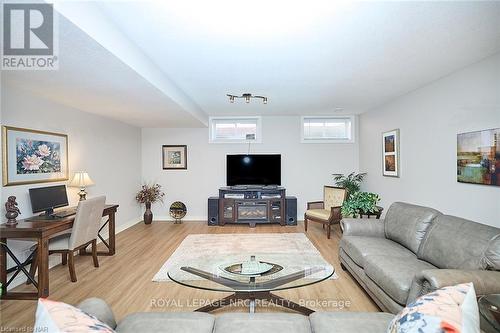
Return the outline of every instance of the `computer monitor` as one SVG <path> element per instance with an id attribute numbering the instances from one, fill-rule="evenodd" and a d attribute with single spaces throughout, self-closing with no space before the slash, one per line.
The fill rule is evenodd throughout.
<path id="1" fill-rule="evenodd" d="M 68 199 L 65 185 L 57 185 L 59 186 L 42 187 L 29 189 L 29 193 L 33 212 L 34 213 L 45 211 L 45 216 L 50 216 L 54 213 L 54 209 L 59 207 L 68 206 Z"/>

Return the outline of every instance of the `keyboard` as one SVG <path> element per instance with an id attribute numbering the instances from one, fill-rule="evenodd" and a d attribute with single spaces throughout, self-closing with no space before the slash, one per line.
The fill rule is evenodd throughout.
<path id="1" fill-rule="evenodd" d="M 63 218 L 77 214 L 76 213 L 77 209 L 75 206 L 74 208 L 70 208 L 65 210 L 58 211 L 53 214 L 53 216 L 59 218 Z"/>

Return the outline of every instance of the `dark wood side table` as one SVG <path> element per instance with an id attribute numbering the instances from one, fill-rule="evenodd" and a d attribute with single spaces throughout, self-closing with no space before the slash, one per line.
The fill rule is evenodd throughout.
<path id="1" fill-rule="evenodd" d="M 368 218 L 375 217 L 376 219 L 380 219 L 383 209 L 383 207 L 377 206 L 377 211 L 372 213 L 371 212 L 362 214 L 358 217 L 361 218 L 365 217 Z"/>
<path id="2" fill-rule="evenodd" d="M 50 221 L 44 220 L 37 221 L 35 218 L 30 218 L 30 221 L 20 220 L 17 225 L 13 226 L 0 225 L 0 281 L 2 284 L 2 294 L 1 299 L 31 299 L 35 300 L 40 297 L 48 297 L 49 291 L 48 243 L 50 239 L 60 232 L 71 229 L 74 221 L 75 215 L 64 218 Z M 36 282 L 29 274 L 25 267 L 32 262 L 33 253 L 31 253 L 25 261 L 21 262 L 7 246 L 7 238 L 26 239 L 31 239 L 36 240 L 37 244 L 38 258 L 38 279 Z M 99 231 L 101 231 L 107 224 L 109 232 L 109 243 L 107 243 L 99 233 L 99 237 L 107 247 L 109 251 L 99 251 L 98 255 L 115 255 L 115 214 L 119 205 L 113 204 L 106 205 L 103 211 L 103 217 L 109 217 Z M 7 287 L 20 272 L 24 273 L 37 289 L 37 292 L 8 292 Z M 8 270 L 7 266 L 7 254 L 13 259 L 16 265 Z M 7 273 L 13 273 L 13 274 L 7 281 Z M 85 249 L 83 249 L 82 254 L 86 255 Z"/>

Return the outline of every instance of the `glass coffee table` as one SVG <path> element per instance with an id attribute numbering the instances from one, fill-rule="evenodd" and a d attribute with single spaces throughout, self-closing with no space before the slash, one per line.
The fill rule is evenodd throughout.
<path id="1" fill-rule="evenodd" d="M 168 276 L 172 281 L 187 287 L 205 290 L 223 292 L 231 292 L 231 295 L 195 310 L 199 312 L 209 312 L 226 306 L 240 304 L 248 304 L 250 313 L 255 312 L 256 302 L 266 302 L 285 307 L 309 316 L 314 311 L 289 300 L 276 295 L 271 292 L 308 286 L 318 283 L 330 278 L 335 273 L 332 265 L 312 265 L 299 262 L 290 262 L 290 258 L 281 262 L 272 255 L 259 254 L 255 256 L 220 258 L 188 263 L 184 266 L 176 266 L 168 271 Z"/>

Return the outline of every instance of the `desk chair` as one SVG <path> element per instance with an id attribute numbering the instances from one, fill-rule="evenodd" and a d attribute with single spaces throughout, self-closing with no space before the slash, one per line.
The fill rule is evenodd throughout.
<path id="1" fill-rule="evenodd" d="M 307 231 L 309 221 L 322 223 L 323 229 L 327 226 L 327 238 L 330 239 L 331 231 L 331 225 L 334 224 L 339 223 L 342 218 L 341 213 L 341 207 L 347 196 L 347 190 L 343 188 L 331 186 L 324 186 L 324 196 L 323 201 L 309 202 L 307 204 L 307 209 L 304 215 L 304 223 L 306 233 Z"/>
<path id="2" fill-rule="evenodd" d="M 49 255 L 55 253 L 61 253 L 62 257 L 62 265 L 68 264 L 71 279 L 72 283 L 77 281 L 74 264 L 74 252 L 91 244 L 94 267 L 99 267 L 97 255 L 97 239 L 105 202 L 105 196 L 98 197 L 79 202 L 74 222 L 72 228 L 71 233 L 63 234 L 50 239 L 48 247 L 49 251 Z M 34 276 L 38 263 L 38 252 L 36 252 L 30 270 L 31 276 Z"/>

